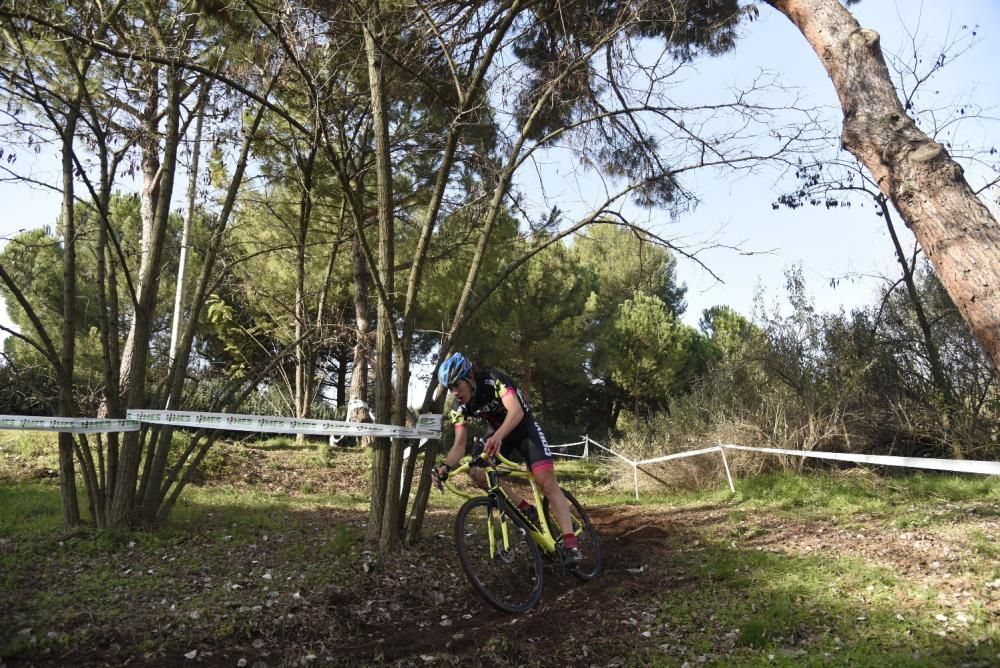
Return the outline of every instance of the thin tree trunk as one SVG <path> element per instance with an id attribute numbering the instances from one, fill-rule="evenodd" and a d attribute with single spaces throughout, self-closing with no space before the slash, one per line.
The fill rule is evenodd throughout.
<path id="1" fill-rule="evenodd" d="M 199 104 L 195 126 L 195 130 L 187 193 L 186 197 L 187 205 L 182 229 L 178 267 L 168 360 L 168 364 L 173 364 L 175 360 L 183 315 L 183 300 L 187 266 L 188 252 L 197 198 L 197 184 L 203 128 L 205 98 L 210 85 L 207 81 L 203 84 L 203 91 Z M 164 408 L 170 409 L 174 398 L 168 391 Z"/>
<path id="2" fill-rule="evenodd" d="M 305 340 L 305 332 L 308 327 L 308 312 L 305 293 L 306 253 L 307 236 L 311 220 L 312 204 L 313 171 L 317 149 L 318 136 L 314 138 L 307 160 L 297 160 L 302 180 L 299 210 L 299 223 L 296 238 L 295 337 L 295 365 L 294 402 L 296 418 L 305 418 L 309 417 L 309 408 L 312 378 L 309 373 L 313 344 Z M 296 441 L 300 444 L 305 442 L 305 434 L 296 434 Z"/>
<path id="3" fill-rule="evenodd" d="M 943 147 L 919 129 L 903 108 L 889 74 L 875 31 L 861 28 L 851 13 L 837 0 L 765 0 L 794 23 L 819 56 L 833 82 L 844 112 L 843 146 L 865 164 L 882 192 L 890 199 L 920 243 L 942 283 L 998 372 L 1000 368 L 1000 225 L 965 181 L 962 169 Z"/>
<path id="4" fill-rule="evenodd" d="M 102 286 L 100 291 L 102 295 L 106 294 L 106 306 L 102 306 L 102 322 L 106 331 L 102 333 L 102 346 L 105 369 L 105 398 L 109 417 L 120 419 L 124 414 L 121 408 L 119 388 L 120 351 L 118 331 L 119 309 L 118 303 L 116 263 L 106 244 L 105 249 L 111 261 L 107 265 L 107 289 Z M 120 471 L 120 456 L 121 442 L 119 433 L 110 433 L 107 437 L 107 465 L 105 483 L 105 507 L 109 510 L 105 520 L 108 521 L 110 510 L 114 500 L 115 484 Z M 101 227 L 106 240 L 106 229 L 102 223 Z"/>
<path id="5" fill-rule="evenodd" d="M 173 68 L 167 69 L 166 125 L 164 135 L 162 164 L 160 158 L 158 123 L 159 114 L 158 105 L 159 93 L 158 68 L 151 68 L 147 85 L 144 136 L 141 141 L 143 154 L 142 165 L 144 184 L 141 196 L 142 229 L 142 253 L 138 282 L 138 300 L 135 305 L 133 321 L 122 357 L 121 381 L 125 407 L 142 407 L 144 402 L 146 367 L 159 284 L 160 261 L 169 213 L 179 136 L 181 102 L 179 72 Z M 117 479 L 112 510 L 109 520 L 112 527 L 123 528 L 132 523 L 141 454 L 140 432 L 127 432 L 123 438 L 120 473 Z"/>
<path id="6" fill-rule="evenodd" d="M 366 262 L 361 246 L 361 242 L 357 234 L 353 238 L 352 248 L 353 258 L 353 283 L 355 315 L 356 339 L 353 355 L 353 364 L 350 391 L 350 409 L 348 419 L 355 422 L 369 422 L 368 399 L 368 379 L 371 353 L 370 279 Z M 361 441 L 361 446 L 370 446 L 370 437 L 364 437 Z"/>
<path id="7" fill-rule="evenodd" d="M 378 270 L 387 298 L 391 298 L 394 288 L 394 236 L 392 192 L 384 77 L 381 54 L 375 44 L 374 21 L 370 16 L 363 27 L 365 50 L 367 58 L 375 144 L 379 245 Z M 377 541 L 380 549 L 389 549 L 399 543 L 399 533 L 394 520 L 397 514 L 399 485 L 398 474 L 401 464 L 398 444 L 387 438 L 380 437 L 375 439 L 372 462 L 372 496 L 368 532 L 369 541 Z M 388 424 L 392 422 L 392 393 L 393 321 L 391 304 L 379 299 L 376 336 L 376 387 L 375 416 L 379 423 Z"/>
<path id="8" fill-rule="evenodd" d="M 314 333 L 314 342 L 309 360 L 307 376 L 315 379 L 320 347 L 327 349 L 329 345 L 328 338 L 324 336 L 325 317 L 332 284 L 332 279 L 336 262 L 343 239 L 338 235 L 329 253 L 317 306 Z M 343 352 L 338 344 L 335 349 L 335 356 L 338 361 L 337 384 L 337 407 L 343 406 L 345 402 L 344 395 L 344 382 L 346 377 L 343 366 Z M 342 200 L 338 219 L 339 231 L 343 229 L 344 218 L 346 211 L 346 201 Z M 307 405 L 310 405 L 318 390 L 314 381 L 311 385 Z"/>
<path id="9" fill-rule="evenodd" d="M 347 405 L 347 400 L 346 394 L 347 362 L 348 355 L 346 349 L 341 349 L 336 356 L 338 366 L 336 373 L 336 381 L 335 385 L 336 393 L 336 405 L 338 409 Z"/>
<path id="10" fill-rule="evenodd" d="M 202 308 L 207 300 L 213 270 L 228 227 L 249 159 L 250 148 L 260 126 L 265 108 L 261 104 L 247 130 L 214 232 L 205 255 L 195 291 L 189 309 L 190 313 L 180 338 L 177 356 L 169 370 L 166 382 L 166 393 L 179 401 L 192 348 L 196 329 Z M 160 523 L 169 511 L 163 509 L 163 504 L 180 468 L 184 464 L 183 460 L 176 462 L 171 475 L 164 476 L 173 431 L 169 426 L 160 430 L 156 450 L 150 452 L 151 465 L 141 493 L 142 519 L 147 524 Z M 271 90 L 272 80 L 266 92 Z"/>
<path id="11" fill-rule="evenodd" d="M 441 447 L 440 440 L 433 439 L 428 442 L 424 453 L 420 476 L 420 480 L 412 506 L 413 510 L 406 519 L 405 526 L 405 544 L 412 545 L 420 538 L 426 508 L 431 488 L 429 483 L 431 471 Z"/>
<path id="12" fill-rule="evenodd" d="M 944 404 L 944 412 L 949 422 L 954 404 L 951 386 L 944 372 L 939 350 L 933 338 L 932 330 L 917 289 L 913 270 L 906 258 L 892 222 L 891 211 L 883 194 L 875 199 L 883 214 L 896 254 L 898 262 L 902 269 L 904 283 L 916 316 L 927 355 L 933 384 L 936 390 Z"/>
<path id="13" fill-rule="evenodd" d="M 107 237 L 104 224 L 99 222 L 97 233 L 97 279 L 100 332 L 105 389 L 101 413 L 108 416 L 117 417 L 119 413 L 117 373 L 116 362 L 112 356 L 111 338 L 117 339 L 117 327 L 113 332 L 109 314 L 109 306 L 106 291 L 114 287 L 113 274 L 107 270 Z M 101 478 L 103 493 L 102 497 L 98 502 L 104 507 L 104 523 L 98 526 L 107 526 L 107 513 L 113 498 L 114 481 L 118 468 L 119 434 L 109 432 L 103 442 L 98 439 L 98 447 L 103 449 L 106 442 L 107 454 L 107 463 L 103 465 Z"/>
<path id="14" fill-rule="evenodd" d="M 63 247 L 63 313 L 61 365 L 59 371 L 59 391 L 58 414 L 64 416 L 74 416 L 73 377 L 75 359 L 76 303 L 76 241 L 74 188 L 73 142 L 79 115 L 78 100 L 77 105 L 68 112 L 65 126 L 62 130 L 62 166 L 63 188 L 62 217 Z M 61 501 L 63 521 L 66 526 L 74 526 L 80 523 L 79 504 L 77 494 L 74 461 L 74 437 L 71 433 L 60 432 L 58 438 Z"/>

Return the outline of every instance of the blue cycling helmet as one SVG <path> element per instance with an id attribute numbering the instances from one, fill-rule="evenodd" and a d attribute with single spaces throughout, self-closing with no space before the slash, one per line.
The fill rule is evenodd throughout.
<path id="1" fill-rule="evenodd" d="M 460 380 L 470 377 L 472 373 L 472 363 L 461 354 L 456 352 L 443 362 L 440 367 L 438 373 L 438 379 L 440 384 L 446 387 L 450 387 Z"/>

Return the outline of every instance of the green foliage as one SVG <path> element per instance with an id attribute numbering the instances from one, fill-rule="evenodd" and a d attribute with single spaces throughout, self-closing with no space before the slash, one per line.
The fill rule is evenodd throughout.
<path id="1" fill-rule="evenodd" d="M 655 296 L 638 293 L 634 298 L 625 300 L 619 307 L 612 320 L 612 325 L 603 342 L 609 352 L 611 378 L 628 394 L 635 398 L 642 396 L 663 396 L 668 393 L 681 363 L 688 332 L 672 318 L 663 302 Z"/>
<path id="2" fill-rule="evenodd" d="M 18 233 L 0 252 L 0 261 L 19 287 L 58 352 L 62 346 L 63 297 L 62 286 L 63 241 L 60 234 L 47 227 Z M 94 395 L 104 382 L 103 358 L 100 341 L 99 291 L 109 289 L 97 282 L 97 227 L 103 225 L 96 210 L 80 202 L 75 208 L 77 239 L 76 355 L 74 381 L 85 401 L 94 401 Z M 15 406 L 25 406 L 24 412 L 46 413 L 43 406 L 52 402 L 54 394 L 51 366 L 34 347 L 17 338 L 7 337 L 4 344 L 12 382 L 6 392 L 21 397 L 8 399 Z M 132 277 L 137 274 L 140 258 L 141 221 L 138 197 L 120 194 L 112 197 L 109 207 L 109 218 Z M 171 312 L 176 270 L 162 272 L 160 279 L 158 318 L 154 325 L 154 341 L 168 335 L 168 323 L 163 315 Z M 18 329 L 34 341 L 40 338 L 31 319 L 5 286 L 0 285 L 0 296 L 4 299 L 9 317 Z M 116 280 L 120 321 L 112 324 L 112 336 L 123 337 L 126 325 L 132 317 L 132 299 L 120 268 Z M 176 266 L 178 254 L 178 243 L 167 243 L 162 259 L 165 267 Z M 169 220 L 168 235 L 180 235 L 181 218 L 174 214 Z M 200 262 L 194 253 L 189 271 L 197 273 Z"/>
<path id="3" fill-rule="evenodd" d="M 573 251 L 577 260 L 597 275 L 600 297 L 595 315 L 599 323 L 609 319 L 622 302 L 640 292 L 658 297 L 675 317 L 682 315 L 686 308 L 684 301 L 686 287 L 678 282 L 676 260 L 669 251 L 638 232 L 628 228 L 606 223 L 589 226 L 577 239 L 573 246 Z"/>
<path id="4" fill-rule="evenodd" d="M 700 323 L 709 340 L 709 365 L 688 395 L 676 397 L 663 430 L 692 444 L 709 445 L 722 441 L 774 447 L 941 457 L 996 458 L 1000 443 L 1000 398 L 992 369 L 933 274 L 925 269 L 918 274 L 919 297 L 932 327 L 933 344 L 939 351 L 947 387 L 943 394 L 931 371 L 925 338 L 918 325 L 912 300 L 902 289 L 887 294 L 877 304 L 848 313 L 820 314 L 814 309 L 800 269 L 789 272 L 786 287 L 788 304 L 766 307 L 760 296 L 753 322 L 723 307 L 707 310 Z M 763 467 L 799 465 L 785 459 L 771 457 L 758 462 Z"/>

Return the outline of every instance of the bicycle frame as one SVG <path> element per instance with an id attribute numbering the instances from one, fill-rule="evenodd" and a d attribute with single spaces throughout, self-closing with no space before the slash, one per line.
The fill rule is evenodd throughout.
<path id="1" fill-rule="evenodd" d="M 556 542 L 543 511 L 542 494 L 530 473 L 514 462 L 497 453 L 493 462 L 486 459 L 483 467 L 487 477 L 487 496 L 497 501 L 498 506 L 502 503 L 506 510 L 518 516 L 529 528 L 529 532 L 533 540 L 545 554 L 555 554 L 557 550 Z M 520 480 L 527 480 L 531 488 L 535 507 L 538 511 L 538 520 L 537 524 L 526 516 L 511 500 L 500 484 L 503 477 Z M 474 460 L 469 456 L 468 460 L 449 473 L 448 479 L 443 482 L 450 492 L 467 499 L 476 496 L 458 489 L 451 482 L 453 477 L 470 469 Z M 495 533 L 496 530 L 490 522 L 488 526 L 490 542 L 491 557 L 495 556 L 494 551 L 497 544 Z M 509 547 L 508 523 L 501 522 L 500 530 L 504 548 Z"/>

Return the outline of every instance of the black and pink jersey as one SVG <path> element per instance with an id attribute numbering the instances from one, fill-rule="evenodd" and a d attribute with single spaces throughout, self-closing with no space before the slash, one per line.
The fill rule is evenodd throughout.
<path id="1" fill-rule="evenodd" d="M 450 412 L 451 421 L 455 425 L 465 424 L 468 417 L 482 418 L 495 430 L 502 424 L 508 413 L 502 402 L 502 398 L 511 393 L 515 395 L 524 413 L 521 423 L 514 428 L 505 440 L 519 441 L 528 436 L 530 426 L 535 421 L 521 392 L 507 375 L 494 369 L 486 369 L 474 373 L 475 389 L 473 398 L 466 404 L 462 404 Z"/>
<path id="2" fill-rule="evenodd" d="M 488 423 L 492 432 L 500 427 L 508 413 L 501 399 L 509 394 L 516 396 L 524 414 L 522 419 L 503 440 L 500 454 L 525 462 L 532 472 L 553 468 L 552 456 L 543 432 L 534 419 L 521 392 L 507 375 L 493 369 L 488 369 L 474 373 L 475 389 L 473 398 L 466 404 L 462 404 L 450 412 L 451 421 L 456 428 L 460 425 L 464 426 L 468 417 L 481 418 Z"/>

